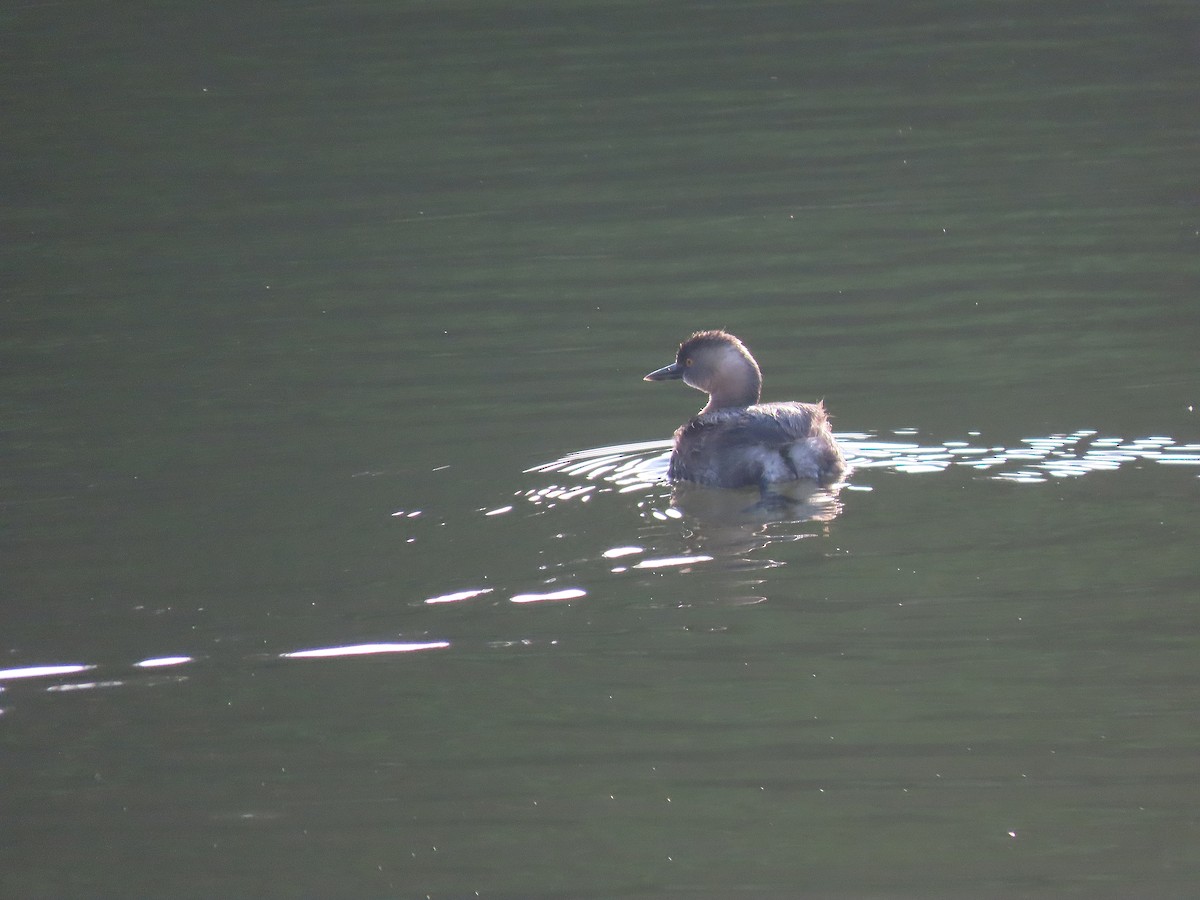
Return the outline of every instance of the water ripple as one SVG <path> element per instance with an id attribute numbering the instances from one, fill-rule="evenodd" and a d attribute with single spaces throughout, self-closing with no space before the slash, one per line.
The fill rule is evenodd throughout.
<path id="1" fill-rule="evenodd" d="M 1037 483 L 1056 478 L 1076 477 L 1095 471 L 1111 471 L 1129 464 L 1143 462 L 1179 466 L 1200 466 L 1200 444 L 1180 443 L 1168 436 L 1151 436 L 1138 438 L 1102 437 L 1093 429 L 1022 438 L 1018 445 L 1009 448 L 980 442 L 980 432 L 970 432 L 967 438 L 938 441 L 913 441 L 921 436 L 915 428 L 892 431 L 892 436 L 903 440 L 888 440 L 869 432 L 839 433 L 837 437 L 853 470 L 883 470 L 906 474 L 930 474 L 961 466 L 977 470 L 992 479 L 1022 483 Z M 617 445 L 578 451 L 526 471 L 533 473 L 559 473 L 592 482 L 608 482 L 623 492 L 648 488 L 666 482 L 671 442 L 664 440 Z M 577 485 L 556 485 L 529 491 L 525 496 L 533 503 L 543 505 L 592 493 L 596 488 Z"/>
<path id="2" fill-rule="evenodd" d="M 969 432 L 966 439 L 924 440 L 916 429 L 905 428 L 890 433 L 891 440 L 869 432 L 838 434 L 852 471 L 845 488 L 870 490 L 869 486 L 855 485 L 855 474 L 878 470 L 908 475 L 941 473 L 957 466 L 977 471 L 985 478 L 1016 483 L 1039 483 L 1142 464 L 1200 468 L 1200 443 L 1181 443 L 1168 436 L 1151 436 L 1128 439 L 1087 430 L 1026 437 L 1012 448 L 981 441 L 979 432 Z M 545 486 L 523 492 L 526 501 L 547 508 L 566 501 L 586 502 L 599 492 L 652 492 L 666 485 L 670 441 L 658 440 L 582 450 L 526 470 L 531 473 L 552 473 L 568 476 L 570 483 Z M 126 685 L 129 673 L 115 673 L 113 678 L 95 680 L 96 663 L 54 662 L 0 669 L 0 694 L 13 682 L 52 681 L 44 690 L 53 692 L 78 691 Z M 714 561 L 712 552 L 696 552 L 629 559 L 647 553 L 645 546 L 619 545 L 601 552 L 598 558 L 617 562 L 609 571 L 616 575 L 634 570 L 686 572 Z M 280 659 L 319 659 L 407 653 L 451 647 L 450 640 L 426 640 L 403 642 L 344 644 L 302 649 L 268 655 Z M 795 521 L 829 521 L 841 508 L 835 492 L 817 491 L 796 508 L 804 512 Z M 553 603 L 580 599 L 589 593 L 581 586 L 543 592 L 516 593 L 507 598 L 514 604 Z M 742 534 L 741 550 L 810 536 L 807 532 L 765 531 L 761 522 Z M 202 661 L 190 655 L 161 656 L 134 662 L 131 667 L 144 671 L 193 667 Z M 477 587 L 428 597 L 423 605 L 455 604 L 491 593 L 493 588 Z M 682 514 L 673 504 L 657 508 L 653 499 L 645 509 L 654 520 L 679 519 Z M 746 558 L 745 565 L 756 570 L 782 563 Z M 513 510 L 508 505 L 480 510 L 486 516 L 500 516 Z M 393 517 L 419 519 L 421 510 L 397 510 Z M 718 498 L 739 492 L 707 491 Z M 721 553 L 727 563 L 737 555 Z"/>

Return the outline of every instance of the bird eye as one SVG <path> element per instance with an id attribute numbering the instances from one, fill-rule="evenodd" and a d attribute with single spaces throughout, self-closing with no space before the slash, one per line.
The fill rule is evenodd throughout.
<path id="1" fill-rule="evenodd" d="M 693 365 L 693 361 L 690 357 L 685 359 L 685 366 L 689 367 Z"/>

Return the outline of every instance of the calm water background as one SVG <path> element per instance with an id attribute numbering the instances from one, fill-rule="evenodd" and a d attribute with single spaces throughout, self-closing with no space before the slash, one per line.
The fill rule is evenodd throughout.
<path id="1" fill-rule="evenodd" d="M 229 4 L 12 4 L 0 15 L 1 187 L 0 754 L 0 892 L 7 896 L 411 896 L 416 897 L 1189 896 L 1200 876 L 1197 346 L 1200 342 L 1200 17 L 1193 2 L 1154 3 L 298 3 L 260 8 Z M 606 471 L 532 470 L 578 450 L 664 439 L 702 400 L 680 386 L 641 383 L 692 329 L 718 325 L 744 336 L 765 367 L 767 399 L 825 399 L 862 462 L 827 520 L 738 524 L 677 508 L 666 484 L 613 471 L 661 472 L 661 446 L 617 449 Z M 905 444 L 933 450 L 933 465 L 904 465 Z"/>

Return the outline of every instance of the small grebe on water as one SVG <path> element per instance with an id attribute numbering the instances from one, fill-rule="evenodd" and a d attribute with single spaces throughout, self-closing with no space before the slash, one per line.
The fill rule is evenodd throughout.
<path id="1" fill-rule="evenodd" d="M 823 485 L 835 482 L 847 467 L 831 431 L 823 403 L 781 402 L 760 404 L 762 378 L 760 368 L 744 344 L 733 335 L 717 330 L 697 332 L 681 344 L 675 362 L 646 375 L 644 381 L 678 380 L 709 395 L 708 402 L 698 414 L 676 430 L 669 468 L 669 479 L 725 488 L 756 486 L 766 495 L 773 484 L 809 479 Z"/>

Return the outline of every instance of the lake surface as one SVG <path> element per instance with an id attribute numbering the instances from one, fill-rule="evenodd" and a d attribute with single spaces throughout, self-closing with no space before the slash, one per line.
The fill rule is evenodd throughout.
<path id="1" fill-rule="evenodd" d="M 639 4 L 295 3 L 274 10 L 165 2 L 148 8 L 26 3 L 0 13 L 0 91 L 5 111 L 0 254 L 0 809 L 0 895 L 19 897 L 1186 897 L 1200 878 L 1200 667 L 1200 371 L 1200 76 L 1194 3 Z M 691 331 L 718 326 L 741 335 L 763 365 L 766 399 L 825 399 L 855 467 L 846 483 L 767 517 L 748 510 L 753 494 L 676 490 L 664 480 L 669 435 L 703 400 L 679 384 L 643 384 Z"/>

